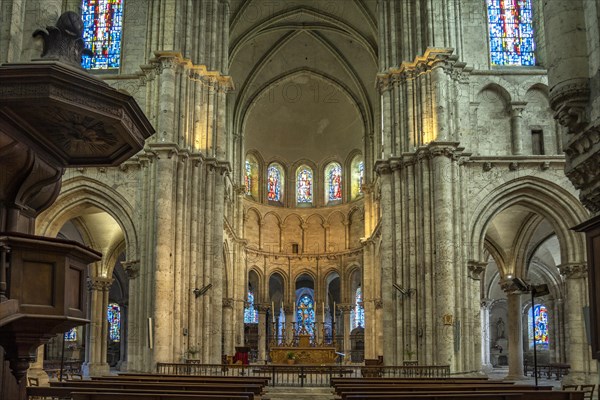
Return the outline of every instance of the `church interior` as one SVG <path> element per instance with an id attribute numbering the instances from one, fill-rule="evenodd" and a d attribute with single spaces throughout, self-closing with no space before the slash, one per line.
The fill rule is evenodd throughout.
<path id="1" fill-rule="evenodd" d="M 600 241 L 593 242 L 600 203 L 600 3 L 586 0 L 95 0 L 0 0 L 0 273 L 0 324 L 4 361 L 27 362 L 29 375 L 48 383 L 56 369 L 70 368 L 85 377 L 130 372 L 151 373 L 164 364 L 193 364 L 306 365 L 444 366 L 455 376 L 484 376 L 500 369 L 510 379 L 523 380 L 533 366 L 569 366 L 562 384 L 598 384 L 600 301 L 596 299 L 596 265 L 600 266 Z M 81 249 L 82 312 L 19 351 L 30 356 L 13 356 L 10 347 L 22 328 L 9 328 L 19 314 L 6 300 L 17 299 L 23 311 L 35 296 L 13 289 L 19 252 L 11 248 L 11 233 L 42 236 Z M 13 69 L 66 62 L 44 47 L 61 28 L 59 16 L 70 11 L 82 16 L 83 54 L 62 71 L 69 76 L 49 98 L 61 99 L 69 111 L 34 111 L 12 99 L 26 90 L 3 82 Z M 49 136 L 91 160 L 63 157 L 51 191 L 31 184 L 15 163 L 14 142 L 43 151 L 14 132 L 18 114 L 21 129 L 60 131 Z M 123 145 L 110 161 L 90 156 L 116 146 Z M 44 200 L 25 204 L 23 199 L 45 189 Z M 104 90 L 111 100 L 105 105 L 93 99 Z M 93 131 L 121 119 L 120 125 L 98 133 Z M 133 139 L 117 139 L 122 131 L 135 132 Z M 86 116 L 97 104 L 97 123 Z M 75 119 L 75 106 L 87 110 Z M 65 95 L 71 83 L 79 88 Z"/>

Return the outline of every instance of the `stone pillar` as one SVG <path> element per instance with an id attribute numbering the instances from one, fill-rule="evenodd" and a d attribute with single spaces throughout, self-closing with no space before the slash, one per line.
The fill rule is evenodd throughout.
<path id="1" fill-rule="evenodd" d="M 491 336 L 489 320 L 489 314 L 491 302 L 491 299 L 483 298 L 480 303 L 480 319 L 482 336 L 481 345 L 481 363 L 483 372 L 488 372 L 492 370 L 492 366 L 490 357 L 491 341 Z"/>
<path id="2" fill-rule="evenodd" d="M 509 371 L 506 380 L 521 380 L 526 379 L 524 375 L 523 358 L 523 332 L 522 321 L 521 298 L 521 292 L 511 290 L 507 292 L 508 336 L 508 357 Z"/>
<path id="3" fill-rule="evenodd" d="M 270 307 L 268 304 L 256 304 L 255 306 L 258 312 L 259 317 L 258 320 L 258 362 L 265 362 L 267 359 L 266 347 L 267 335 L 266 325 L 267 321 L 266 315 Z"/>
<path id="4" fill-rule="evenodd" d="M 234 326 L 233 319 L 234 309 L 233 311 L 234 303 L 234 299 L 230 298 L 224 298 L 222 301 L 223 319 L 222 324 L 223 322 L 224 344 L 224 354 L 232 356 L 235 354 L 234 341 Z"/>
<path id="5" fill-rule="evenodd" d="M 82 366 L 82 373 L 86 376 L 92 376 L 105 375 L 109 373 L 109 366 L 106 361 L 107 353 L 107 345 L 108 323 L 107 318 L 108 292 L 113 281 L 112 278 L 96 277 L 88 279 L 88 287 L 90 291 L 89 312 L 91 322 L 87 331 L 85 361 Z"/>
<path id="6" fill-rule="evenodd" d="M 286 323 L 285 327 L 286 331 L 285 332 L 285 336 L 283 339 L 286 344 L 288 344 L 292 342 L 294 334 L 292 321 L 293 323 L 293 306 L 291 305 L 284 305 L 283 309 L 285 314 L 285 319 Z"/>
<path id="7" fill-rule="evenodd" d="M 434 268 L 435 306 L 434 332 L 436 343 L 434 358 L 434 363 L 444 365 L 450 365 L 452 370 L 455 366 L 454 323 L 456 319 L 456 312 L 455 301 L 457 288 L 447 282 L 454 282 L 457 277 L 454 272 L 455 258 L 454 227 L 453 176 L 453 155 L 457 145 L 449 143 L 434 143 L 429 146 L 431 157 L 431 162 L 434 175 L 433 184 L 433 210 L 435 250 Z"/>
<path id="8" fill-rule="evenodd" d="M 38 379 L 39 386 L 49 386 L 49 377 L 43 368 L 44 354 L 44 344 L 38 347 L 36 352 L 37 354 L 35 362 L 31 363 L 29 368 L 27 371 L 27 378 L 34 378 Z"/>
<path id="9" fill-rule="evenodd" d="M 131 360 L 139 361 L 140 356 L 139 351 L 142 338 L 142 332 L 140 331 L 139 316 L 140 312 L 139 310 L 141 299 L 141 295 L 139 292 L 139 287 L 140 283 L 138 279 L 140 272 L 140 260 L 125 261 L 121 264 L 127 276 L 129 284 L 129 302 L 126 335 L 127 348 L 125 350 L 126 358 L 119 368 L 122 372 L 130 369 Z"/>
<path id="10" fill-rule="evenodd" d="M 341 310 L 342 314 L 343 328 L 343 352 L 345 355 L 345 361 L 349 362 L 351 358 L 351 346 L 350 335 L 351 329 L 350 312 L 354 306 L 353 304 L 340 304 L 336 307 Z"/>
<path id="11" fill-rule="evenodd" d="M 524 110 L 526 103 L 524 102 L 512 102 L 511 105 L 511 132 L 512 154 L 515 155 L 523 155 L 523 124 L 522 111 Z"/>
<path id="12" fill-rule="evenodd" d="M 570 373 L 563 378 L 563 383 L 574 384 L 586 384 L 597 383 L 597 364 L 591 357 L 591 349 L 587 341 L 584 319 L 583 318 L 583 308 L 587 303 L 588 296 L 587 291 L 587 267 L 585 262 L 580 263 L 564 264 L 559 266 L 560 273 L 566 278 L 566 304 L 565 311 L 568 343 L 567 344 L 567 361 L 571 366 Z"/>
<path id="13" fill-rule="evenodd" d="M 383 307 L 383 352 L 385 365 L 395 365 L 397 361 L 397 343 L 398 339 L 397 330 L 397 312 L 391 284 L 394 283 L 394 276 L 395 262 L 394 248 L 395 244 L 390 240 L 394 226 L 394 222 L 389 218 L 383 218 L 381 221 L 381 237 L 386 239 L 381 241 L 380 254 L 381 276 L 381 282 L 390 286 L 381 288 Z M 380 200 L 382 215 L 392 216 L 392 210 L 394 206 L 394 199 L 392 189 L 392 170 L 389 162 L 385 161 L 378 161 L 375 168 L 380 177 L 381 196 Z"/>

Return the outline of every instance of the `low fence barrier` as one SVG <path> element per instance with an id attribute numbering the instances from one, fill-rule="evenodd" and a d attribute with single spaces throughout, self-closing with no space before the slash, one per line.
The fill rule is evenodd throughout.
<path id="1" fill-rule="evenodd" d="M 440 378 L 450 376 L 450 366 L 425 366 L 421 365 L 401 366 L 355 366 L 329 365 L 325 366 L 307 365 L 259 365 L 203 364 L 191 362 L 185 363 L 157 363 L 157 374 L 178 375 L 231 376 L 247 376 L 266 377 L 270 378 L 269 386 L 292 386 L 307 387 L 330 386 L 330 378 L 335 377 L 390 377 L 413 378 Z"/>

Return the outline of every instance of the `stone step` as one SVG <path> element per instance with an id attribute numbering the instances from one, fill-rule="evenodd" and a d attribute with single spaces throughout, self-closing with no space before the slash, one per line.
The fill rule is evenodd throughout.
<path id="1" fill-rule="evenodd" d="M 270 387 L 265 390 L 265 393 L 262 399 L 267 400 L 281 400 L 285 399 L 302 400 L 333 400 L 335 397 L 331 388 L 327 387 L 321 387 L 317 388 L 313 387 Z"/>

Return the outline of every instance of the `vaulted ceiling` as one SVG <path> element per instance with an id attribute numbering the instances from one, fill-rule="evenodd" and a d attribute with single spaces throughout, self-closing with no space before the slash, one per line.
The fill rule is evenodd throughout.
<path id="1" fill-rule="evenodd" d="M 230 73 L 237 89 L 228 96 L 230 130 L 244 135 L 245 150 L 257 150 L 266 161 L 277 159 L 290 163 L 303 159 L 321 163 L 333 158 L 343 162 L 353 149 L 365 152 L 363 139 L 366 134 L 373 134 L 375 117 L 378 112 L 379 100 L 375 87 L 377 68 L 376 0 L 301 1 L 235 0 L 231 3 L 230 38 Z"/>

